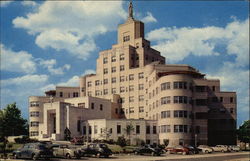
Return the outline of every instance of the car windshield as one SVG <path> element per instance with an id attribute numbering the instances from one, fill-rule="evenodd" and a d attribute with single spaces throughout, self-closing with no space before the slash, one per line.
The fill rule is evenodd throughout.
<path id="1" fill-rule="evenodd" d="M 107 145 L 105 144 L 100 144 L 100 147 L 103 148 L 107 148 Z"/>
<path id="2" fill-rule="evenodd" d="M 38 149 L 43 150 L 48 149 L 45 145 L 38 145 Z"/>

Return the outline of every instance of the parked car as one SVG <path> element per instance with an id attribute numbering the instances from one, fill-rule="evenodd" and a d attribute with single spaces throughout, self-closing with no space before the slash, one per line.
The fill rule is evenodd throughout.
<path id="1" fill-rule="evenodd" d="M 18 150 L 13 151 L 13 156 L 15 159 L 22 158 L 31 159 L 36 160 L 40 158 L 45 158 L 47 160 L 52 157 L 53 157 L 52 151 L 45 145 L 40 143 L 27 143 L 29 144 L 25 144 L 22 148 L 16 149 Z"/>
<path id="2" fill-rule="evenodd" d="M 235 145 L 229 145 L 229 147 L 230 151 L 234 151 L 239 152 L 241 150 L 239 146 Z"/>
<path id="3" fill-rule="evenodd" d="M 77 158 L 77 159 L 81 158 L 81 148 L 75 146 L 67 145 L 58 145 L 60 144 L 56 145 L 55 144 L 52 146 L 53 152 L 54 157 L 61 157 L 70 159 L 73 158 Z"/>
<path id="4" fill-rule="evenodd" d="M 228 146 L 224 145 L 217 145 L 213 147 L 212 146 L 213 151 L 218 152 L 230 152 L 230 150 Z"/>
<path id="5" fill-rule="evenodd" d="M 166 147 L 165 149 L 168 154 L 175 154 L 180 153 L 184 155 L 190 154 L 189 153 L 189 149 L 181 145 L 177 145 L 179 146 L 171 147 Z"/>
<path id="6" fill-rule="evenodd" d="M 190 146 L 192 145 L 183 146 L 189 150 L 189 154 L 198 154 L 199 153 L 199 149 L 196 147 Z"/>
<path id="7" fill-rule="evenodd" d="M 157 147 L 153 147 L 152 145 L 144 145 L 146 146 L 139 147 L 134 150 L 134 153 L 137 154 L 146 155 L 144 154 L 149 154 L 153 156 L 158 155 L 156 156 L 160 156 L 163 152 L 162 149 L 161 149 Z"/>
<path id="8" fill-rule="evenodd" d="M 106 144 L 93 143 L 91 144 L 86 145 L 81 148 L 82 152 L 82 155 L 85 156 L 91 156 L 95 155 L 97 157 L 102 157 L 100 156 L 109 157 L 111 154 L 112 156 L 112 151 L 110 150 Z"/>
<path id="9" fill-rule="evenodd" d="M 200 145 L 197 147 L 201 152 L 206 153 L 212 153 L 213 151 L 214 150 L 210 147 L 206 145 Z"/>

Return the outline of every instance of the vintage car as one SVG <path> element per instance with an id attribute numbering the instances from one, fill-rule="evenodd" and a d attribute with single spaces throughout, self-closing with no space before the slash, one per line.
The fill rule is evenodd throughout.
<path id="1" fill-rule="evenodd" d="M 189 150 L 189 154 L 198 154 L 199 153 L 199 149 L 196 147 L 189 145 L 185 145 L 187 146 L 183 146 Z"/>
<path id="2" fill-rule="evenodd" d="M 47 160 L 53 156 L 51 149 L 49 149 L 46 145 L 39 143 L 27 143 L 29 144 L 25 144 L 22 148 L 16 149 L 18 150 L 13 151 L 13 158 L 16 159 L 20 158 L 31 159 L 36 160 L 40 158 L 45 158 Z"/>
<path id="3" fill-rule="evenodd" d="M 239 152 L 241 150 L 239 146 L 235 145 L 229 145 L 230 152 L 231 151 Z"/>
<path id="4" fill-rule="evenodd" d="M 81 152 L 81 148 L 71 145 L 59 145 L 61 144 L 55 145 L 55 144 L 52 146 L 53 152 L 54 157 L 59 157 L 71 159 L 72 158 L 77 158 L 77 159 L 81 158 L 82 153 Z"/>
<path id="5" fill-rule="evenodd" d="M 212 153 L 213 151 L 214 150 L 210 147 L 206 145 L 200 145 L 197 147 L 201 152 L 206 153 Z"/>
<path id="6" fill-rule="evenodd" d="M 112 156 L 112 151 L 110 150 L 106 144 L 91 143 L 91 144 L 86 145 L 81 148 L 82 152 L 82 156 L 91 156 L 102 157 L 100 156 L 109 157 L 111 154 Z"/>
<path id="7" fill-rule="evenodd" d="M 230 152 L 230 150 L 228 146 L 226 145 L 217 145 L 213 147 L 210 147 L 214 150 L 212 151 L 219 152 Z"/>
<path id="8" fill-rule="evenodd" d="M 189 154 L 189 149 L 181 145 L 178 145 L 174 147 L 166 147 L 165 149 L 168 154 L 180 154 L 178 153 L 185 155 Z"/>
<path id="9" fill-rule="evenodd" d="M 146 146 L 142 146 L 135 149 L 134 152 L 136 154 L 144 155 L 147 154 L 154 156 L 156 155 L 159 156 L 163 153 L 162 149 L 155 147 L 154 147 L 151 145 L 144 145 Z"/>

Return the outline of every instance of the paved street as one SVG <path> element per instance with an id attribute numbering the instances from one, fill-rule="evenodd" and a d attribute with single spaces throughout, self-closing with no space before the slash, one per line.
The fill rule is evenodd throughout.
<path id="1" fill-rule="evenodd" d="M 188 155 L 174 155 L 174 154 L 159 156 L 160 157 L 147 156 L 123 155 L 115 155 L 109 158 L 102 158 L 88 157 L 84 157 L 80 160 L 87 161 L 134 161 L 249 161 L 250 155 L 250 153 L 248 152 L 237 152 L 232 153 L 218 153 L 208 154 Z M 53 161 L 68 161 L 68 159 L 50 159 Z M 72 159 L 69 161 L 79 161 L 79 159 Z M 13 160 L 13 159 L 10 161 L 23 161 L 21 160 Z M 11 159 L 7 159 L 6 161 L 9 160 Z"/>

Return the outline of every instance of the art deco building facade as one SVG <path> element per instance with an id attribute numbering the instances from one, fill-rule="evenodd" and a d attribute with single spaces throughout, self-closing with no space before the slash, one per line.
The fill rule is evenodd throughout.
<path id="1" fill-rule="evenodd" d="M 49 120 L 44 120 L 45 107 L 43 103 L 48 102 L 52 104 L 56 102 L 67 102 L 71 105 L 74 104 L 75 108 L 79 108 L 82 103 L 73 101 L 68 97 L 89 98 L 95 98 L 97 102 L 101 100 L 110 100 L 110 107 L 101 113 L 110 112 L 109 115 L 94 116 L 85 118 L 82 116 L 81 120 L 97 119 L 128 119 L 136 121 L 141 120 L 149 120 L 154 121 L 152 127 L 156 129 L 158 138 L 157 142 L 162 143 L 167 139 L 170 145 L 183 144 L 234 144 L 235 140 L 236 116 L 237 112 L 236 107 L 236 92 L 224 92 L 220 90 L 220 80 L 205 79 L 205 75 L 188 65 L 177 65 L 165 64 L 165 58 L 157 51 L 150 46 L 150 42 L 144 38 L 144 23 L 134 19 L 132 4 L 130 4 L 128 18 L 126 22 L 118 26 L 118 31 L 117 44 L 113 45 L 111 49 L 107 50 L 101 51 L 97 60 L 96 73 L 84 76 L 80 78 L 79 87 L 57 87 L 56 90 L 47 92 L 45 97 L 30 97 L 30 124 L 31 126 L 30 131 L 31 135 L 40 135 L 38 130 L 41 123 L 45 126 L 43 123 Z M 37 112 L 40 113 L 39 117 L 32 118 Z M 53 103 L 49 98 L 53 95 Z M 32 107 L 37 103 L 40 107 Z M 37 126 L 33 127 L 35 121 Z"/>

